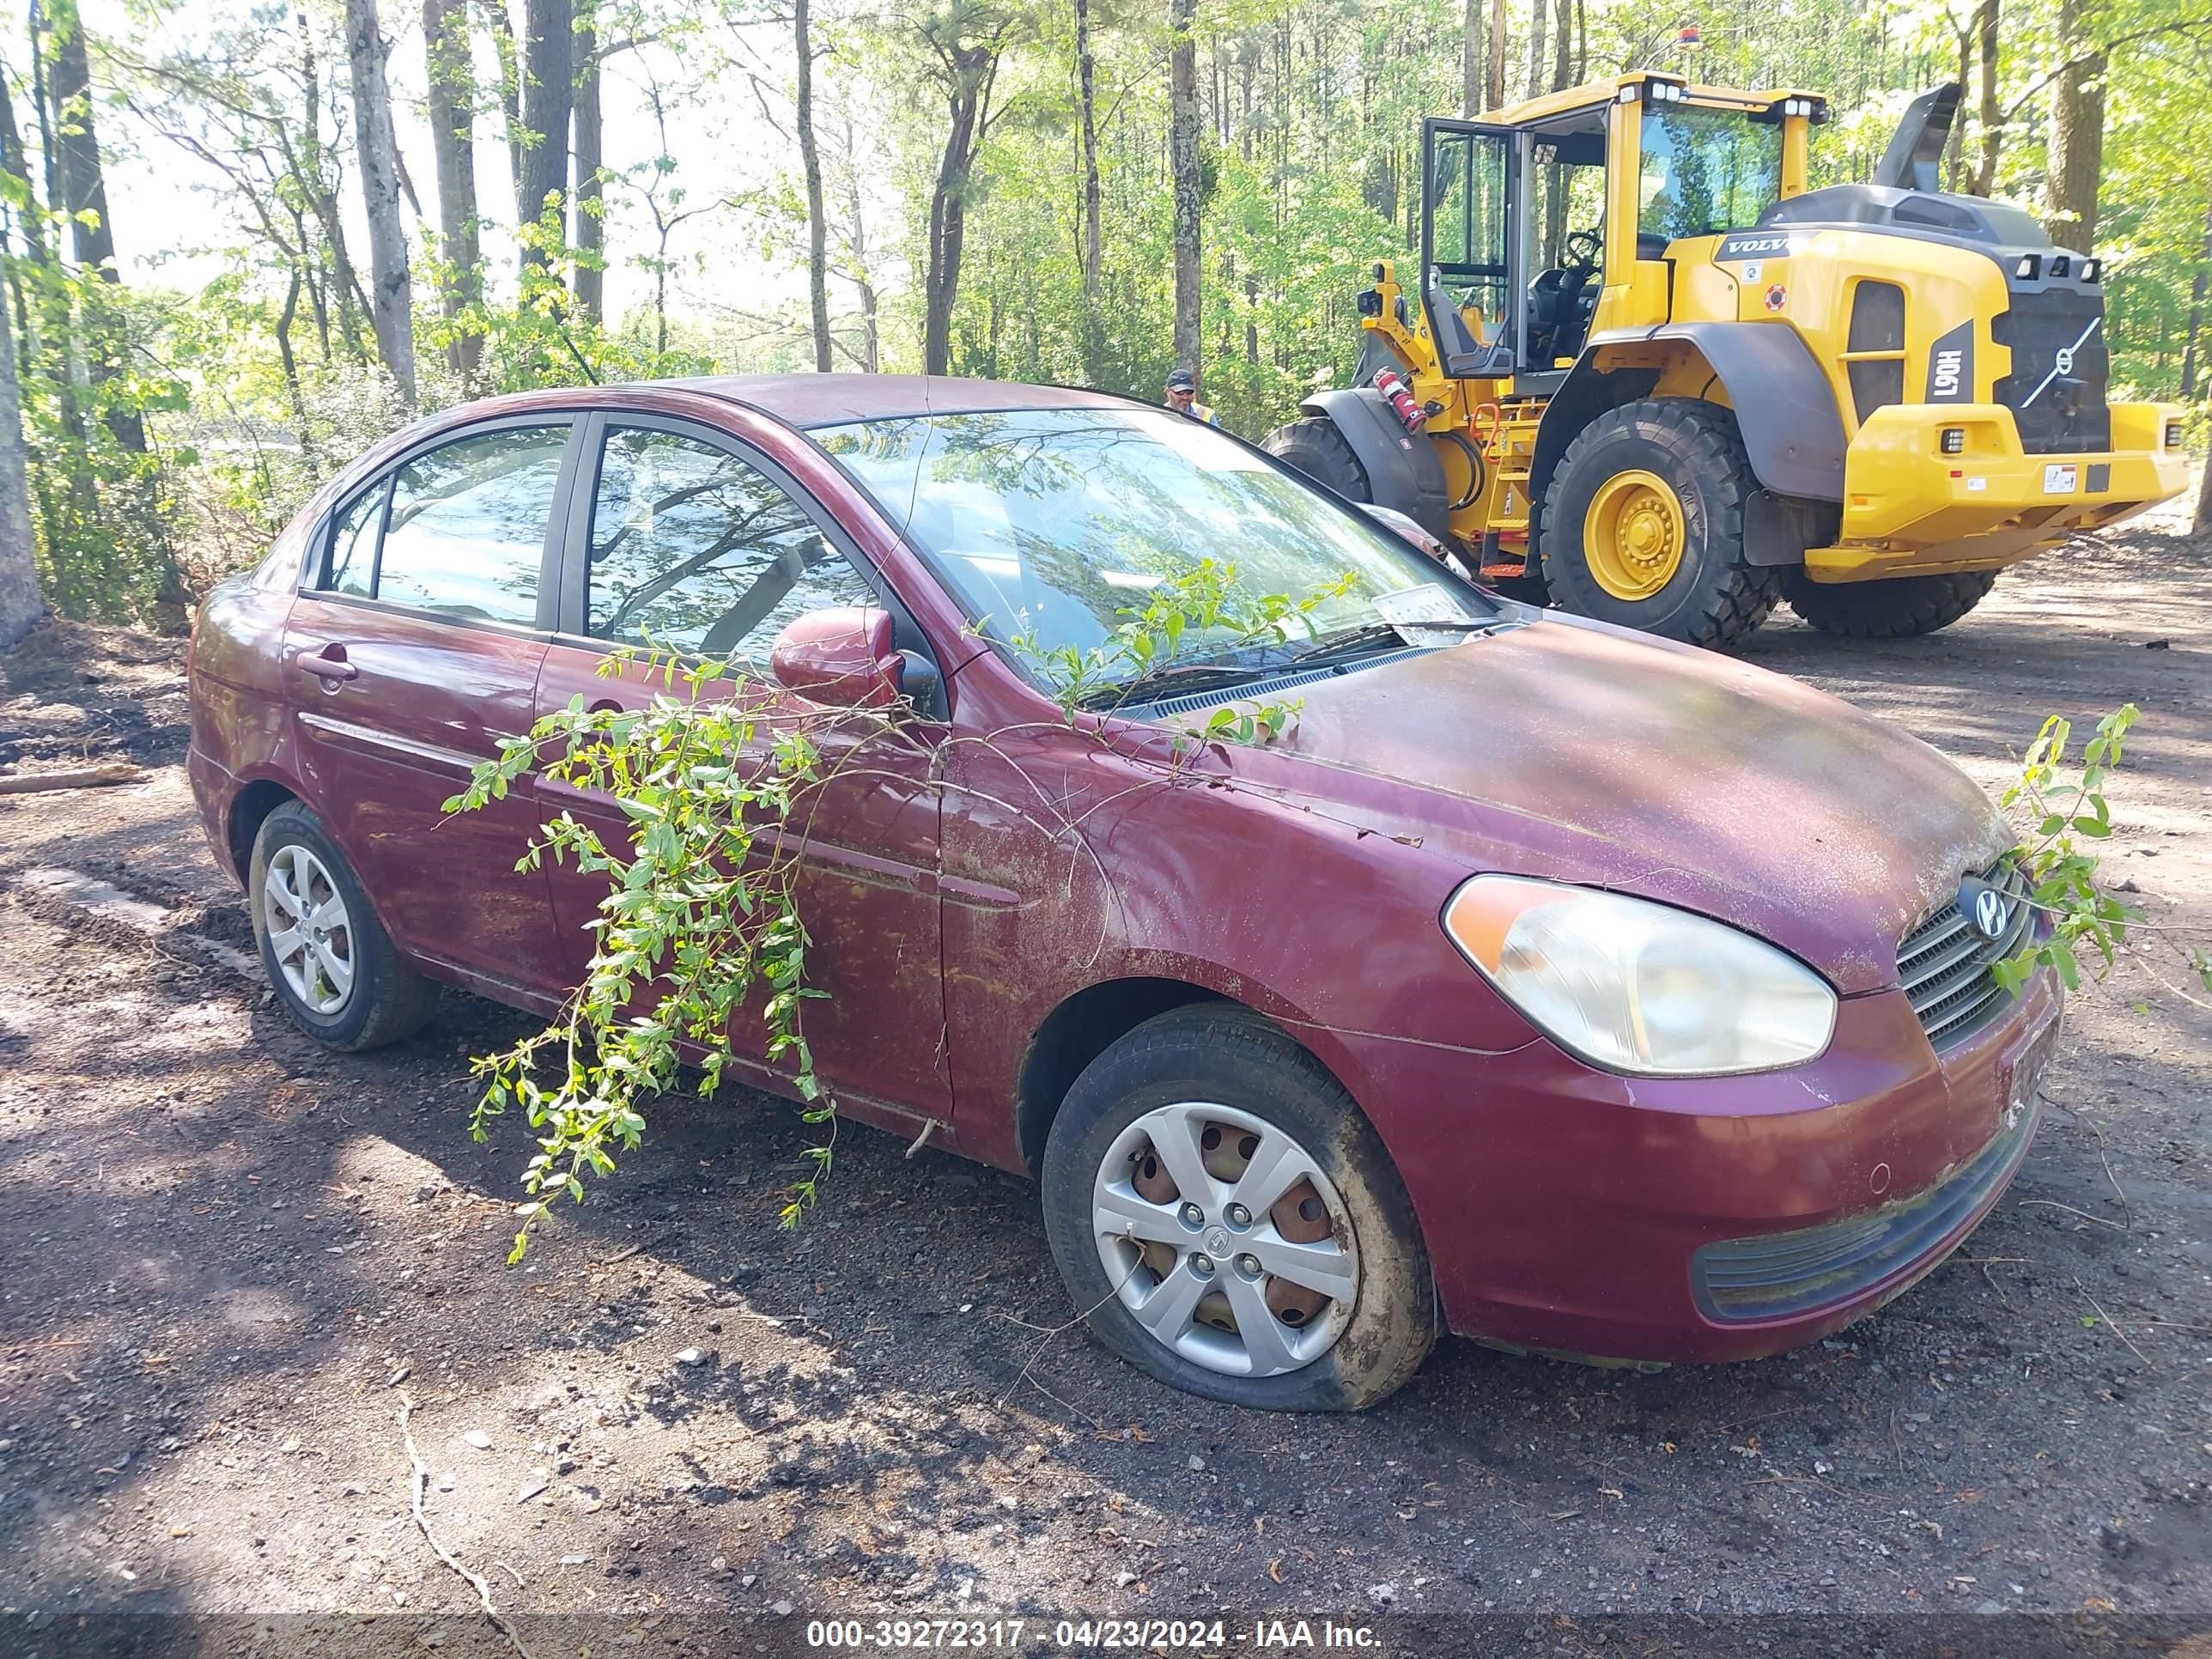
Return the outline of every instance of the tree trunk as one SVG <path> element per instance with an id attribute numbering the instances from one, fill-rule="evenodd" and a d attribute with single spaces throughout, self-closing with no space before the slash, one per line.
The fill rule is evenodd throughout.
<path id="1" fill-rule="evenodd" d="M 568 147 L 563 139 L 569 131 L 574 88 L 574 19 L 569 0 L 526 0 L 522 50 L 521 117 L 526 140 L 522 163 L 520 210 L 525 235 L 521 258 L 525 270 L 545 270 L 550 264 L 547 252 L 531 232 L 545 211 L 549 199 L 565 191 L 568 180 Z"/>
<path id="2" fill-rule="evenodd" d="M 574 202 L 572 240 L 579 254 L 574 275 L 574 290 L 580 312 L 594 325 L 604 322 L 605 302 L 603 184 L 599 176 L 603 160 L 603 118 L 599 45 L 596 31 L 596 0 L 576 0 L 575 49 L 579 56 L 574 113 Z"/>
<path id="3" fill-rule="evenodd" d="M 1103 377 L 1103 325 L 1100 291 L 1103 261 L 1102 204 L 1096 128 L 1095 67 L 1090 29 L 1089 0 L 1074 0 L 1075 38 L 1078 73 L 1082 222 L 1081 286 L 1083 312 L 1081 341 L 1085 380 L 1095 386 Z"/>
<path id="4" fill-rule="evenodd" d="M 0 319 L 0 648 L 19 641 L 38 620 L 43 610 L 33 550 L 27 453 L 21 428 L 18 374 L 13 329 Z"/>
<path id="5" fill-rule="evenodd" d="M 965 198 L 977 135 L 976 127 L 993 57 L 986 49 L 955 45 L 947 50 L 948 131 L 932 195 L 928 230 L 923 339 L 925 374 L 939 376 L 950 371 L 950 321 L 957 290 L 965 229 Z"/>
<path id="6" fill-rule="evenodd" d="M 2191 288 L 2191 299 L 2185 336 L 2179 391 L 2181 400 L 2192 401 L 2196 393 L 2198 358 L 2197 348 L 2209 285 L 2212 287 L 2212 207 L 2208 207 L 2203 239 Z M 2208 471 L 2212 471 L 2212 458 L 2208 458 Z"/>
<path id="7" fill-rule="evenodd" d="M 1546 65 L 1549 9 L 1548 0 L 1532 0 L 1530 46 L 1527 96 L 1533 100 L 1545 92 L 1544 74 Z"/>
<path id="8" fill-rule="evenodd" d="M 2212 457 L 2208 457 L 2192 525 L 2192 533 L 2202 534 L 2212 530 Z"/>
<path id="9" fill-rule="evenodd" d="M 482 0 L 490 23 L 495 57 L 500 69 L 500 92 L 510 168 L 510 187 L 516 207 L 518 224 L 532 222 L 536 216 L 524 211 L 525 155 L 521 95 L 524 69 L 514 34 L 509 9 L 510 0 Z"/>
<path id="10" fill-rule="evenodd" d="M 2045 219 L 2045 230 L 2058 245 L 2085 252 L 2093 251 L 2097 223 L 2105 104 L 2106 54 L 2080 41 L 2081 0 L 2061 0 L 2059 50 L 2070 55 L 2061 71 L 2054 92 Z"/>
<path id="11" fill-rule="evenodd" d="M 422 0 L 428 84 L 428 112 L 433 145 L 443 270 L 441 285 L 443 313 L 450 325 L 457 325 L 481 300 L 480 248 L 473 154 L 473 84 L 464 0 Z M 447 349 L 448 367 L 465 385 L 473 381 L 481 360 L 482 336 L 472 325 L 456 325 Z"/>
<path id="12" fill-rule="evenodd" d="M 1556 15 L 1554 31 L 1554 52 L 1551 90 L 1561 90 L 1574 85 L 1574 57 L 1572 34 L 1574 0 L 1556 0 Z"/>
<path id="13" fill-rule="evenodd" d="M 1194 0 L 1171 0 L 1170 112 L 1170 159 L 1173 200 L 1174 356 L 1176 366 L 1197 374 L 1200 352 L 1200 265 L 1201 190 L 1200 131 L 1200 113 L 1195 81 Z"/>
<path id="14" fill-rule="evenodd" d="M 411 325 L 412 296 L 406 246 L 401 222 L 396 141 L 385 73 L 385 49 L 375 0 L 347 0 L 346 10 L 359 168 L 369 234 L 372 319 L 380 356 L 397 385 L 404 404 L 411 410 L 417 400 Z"/>
<path id="15" fill-rule="evenodd" d="M 1482 0 L 1465 0 L 1462 40 L 1462 115 L 1469 118 L 1484 112 L 1484 70 L 1486 40 L 1482 21 L 1486 15 Z"/>
<path id="16" fill-rule="evenodd" d="M 1983 0 L 1978 19 L 1980 133 L 1981 151 L 1973 193 L 1986 198 L 1993 193 L 2002 136 L 2002 117 L 1998 100 L 1999 32 L 2001 21 L 2001 0 Z"/>
<path id="17" fill-rule="evenodd" d="M 1505 100 L 1505 70 L 1507 40 L 1506 0 L 1491 0 L 1487 39 L 1487 61 L 1486 78 L 1486 109 L 1493 110 L 1502 107 Z"/>
<path id="18" fill-rule="evenodd" d="M 49 94 L 53 106 L 55 202 L 70 215 L 72 246 L 77 264 L 109 285 L 120 285 L 92 97 L 85 37 L 76 5 L 64 3 L 53 19 Z M 89 381 L 98 386 L 112 380 L 123 325 L 114 308 L 94 302 L 86 304 L 85 349 Z M 125 449 L 143 454 L 148 447 L 143 418 L 135 409 L 111 409 L 103 418 L 110 432 Z"/>
<path id="19" fill-rule="evenodd" d="M 356 362 L 366 364 L 369 360 L 359 337 L 360 315 L 355 306 L 360 287 L 350 259 L 337 198 L 325 166 L 320 130 L 322 102 L 320 72 L 305 12 L 296 14 L 301 49 L 300 66 L 303 109 L 300 176 L 331 260 L 329 286 L 335 296 L 338 342 Z"/>
<path id="20" fill-rule="evenodd" d="M 843 126 L 846 240 L 850 265 L 849 279 L 854 284 L 859 306 L 861 337 L 860 361 L 864 373 L 878 373 L 880 364 L 878 293 L 872 279 L 858 167 L 854 164 L 854 141 L 849 118 Z"/>
<path id="21" fill-rule="evenodd" d="M 827 293 L 826 221 L 821 164 L 813 118 L 813 58 L 809 0 L 794 0 L 793 21 L 796 72 L 795 122 L 806 196 L 809 245 L 808 279 L 811 325 L 817 372 L 829 374 L 834 364 Z"/>

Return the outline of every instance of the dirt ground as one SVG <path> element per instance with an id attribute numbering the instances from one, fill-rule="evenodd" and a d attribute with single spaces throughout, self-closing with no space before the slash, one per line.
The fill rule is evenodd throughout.
<path id="1" fill-rule="evenodd" d="M 2212 1018 L 2172 992 L 2179 964 L 2151 956 L 2075 999 L 2047 1091 L 2055 1106 L 2014 1188 L 1960 1254 L 1912 1293 L 1835 1340 L 1759 1364 L 1635 1375 L 1515 1358 L 1448 1340 L 1402 1395 L 1353 1419 L 1261 1416 L 1170 1393 L 1074 1335 L 1025 1184 L 851 1127 L 817 1218 L 789 1235 L 775 1211 L 810 1133 L 784 1105 L 746 1096 L 665 1104 L 640 1155 L 509 1271 L 501 1266 L 522 1134 L 471 1145 L 467 1057 L 524 1028 L 520 1018 L 455 994 L 422 1038 L 356 1059 L 320 1053 L 273 1011 L 251 964 L 244 906 L 209 858 L 185 783 L 180 644 L 52 624 L 0 661 L 0 773 L 125 757 L 151 769 L 143 784 L 0 799 L 0 1632 L 10 1651 L 514 1651 L 413 1518 L 412 1438 L 428 1525 L 535 1654 L 805 1652 L 810 1620 L 859 1620 L 865 1646 L 914 1643 L 887 1621 L 1026 1620 L 1019 1651 L 1088 1651 L 1126 1630 L 1058 1631 L 1059 1620 L 1198 1619 L 1168 1651 L 1265 1651 L 1268 1617 L 1364 1630 L 1370 1651 L 1410 1654 L 2212 1653 Z M 2212 936 L 2212 545 L 2154 527 L 2015 572 L 1961 625 L 1922 641 L 1844 643 L 1781 618 L 1747 654 L 1896 720 L 1997 787 L 2045 714 L 2144 710 L 2119 781 L 2108 868 L 2154 919 Z"/>

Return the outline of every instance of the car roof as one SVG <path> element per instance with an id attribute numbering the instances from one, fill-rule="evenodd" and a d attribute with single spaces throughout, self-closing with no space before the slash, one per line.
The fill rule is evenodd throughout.
<path id="1" fill-rule="evenodd" d="M 711 376 L 657 381 L 650 385 L 720 397 L 799 428 L 927 414 L 1075 407 L 1127 407 L 1131 400 L 1117 395 L 1071 387 L 941 376 L 842 373 Z"/>

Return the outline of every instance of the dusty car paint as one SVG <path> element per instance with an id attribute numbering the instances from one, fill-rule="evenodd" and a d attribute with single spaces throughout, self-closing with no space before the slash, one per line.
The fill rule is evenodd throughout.
<path id="1" fill-rule="evenodd" d="M 505 873 L 536 815 L 606 808 L 551 784 L 501 819 L 439 824 L 434 808 L 495 736 L 579 695 L 627 708 L 647 694 L 635 675 L 599 677 L 603 645 L 563 631 L 441 626 L 459 646 L 296 591 L 315 524 L 355 487 L 430 436 L 515 413 L 627 412 L 690 421 L 748 444 L 783 469 L 911 619 L 944 681 L 944 717 L 919 724 L 909 745 L 813 802 L 805 904 L 816 981 L 833 995 L 809 1014 L 817 1063 L 854 1115 L 1013 1170 L 1033 1169 L 1060 1094 L 1087 1060 L 1146 1014 L 1201 997 L 1231 997 L 1279 1021 L 1337 1075 L 1375 1125 L 1407 1183 L 1453 1329 L 1521 1346 L 1633 1359 L 1723 1359 L 1778 1351 L 1844 1324 L 1934 1266 L 1972 1225 L 1840 1304 L 1771 1325 L 1718 1325 L 1694 1305 L 1686 1262 L 1698 1244 L 1856 1214 L 1934 1183 L 1991 1140 L 2024 1054 L 2057 1018 L 2056 991 L 2040 982 L 2001 1019 L 1938 1058 L 1898 989 L 1896 939 L 2011 838 L 1987 797 L 1931 749 L 1784 677 L 1595 625 L 1531 615 L 1512 630 L 1304 687 L 1298 725 L 1276 746 L 1204 750 L 1170 781 L 1159 726 L 1084 714 L 1070 724 L 1011 659 L 978 637 L 926 562 L 803 428 L 894 411 L 1115 402 L 1063 390 L 835 375 L 531 394 L 453 410 L 383 443 L 322 492 L 253 577 L 224 586 L 204 610 L 194 661 L 192 776 L 219 857 L 239 872 L 254 822 L 286 791 L 323 814 L 404 951 L 429 973 L 529 1007 L 548 1008 L 580 972 L 598 887 L 574 872 Z M 1834 1039 L 1819 1060 L 1783 1072 L 1722 1079 L 1632 1079 L 1591 1068 L 1536 1033 L 1447 942 L 1438 915 L 1460 881 L 1498 870 L 1617 888 L 1729 921 L 1797 954 L 1843 994 Z M 289 659 L 335 644 L 404 668 L 400 725 L 360 748 L 358 679 L 328 690 Z"/>

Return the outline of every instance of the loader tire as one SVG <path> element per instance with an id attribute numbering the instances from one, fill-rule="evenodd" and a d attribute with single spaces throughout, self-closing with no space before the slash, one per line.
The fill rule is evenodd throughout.
<path id="1" fill-rule="evenodd" d="M 1351 446 L 1330 419 L 1316 416 L 1299 419 L 1273 430 L 1263 441 L 1262 448 L 1349 501 L 1365 504 L 1373 501 L 1369 480 Z"/>
<path id="2" fill-rule="evenodd" d="M 1781 596 L 1781 571 L 1746 562 L 1743 508 L 1756 483 L 1732 410 L 1692 398 L 1654 397 L 1608 410 L 1591 422 L 1567 447 L 1546 491 L 1540 542 L 1542 574 L 1553 604 L 1571 612 L 1701 647 L 1724 650 L 1758 629 Z"/>
<path id="3" fill-rule="evenodd" d="M 1904 637 L 1933 633 L 1950 625 L 1971 611 L 1992 588 L 1997 572 L 1918 575 L 1843 584 L 1814 582 L 1800 571 L 1791 571 L 1784 582 L 1784 597 L 1792 610 L 1813 628 L 1834 635 L 1866 639 Z"/>

